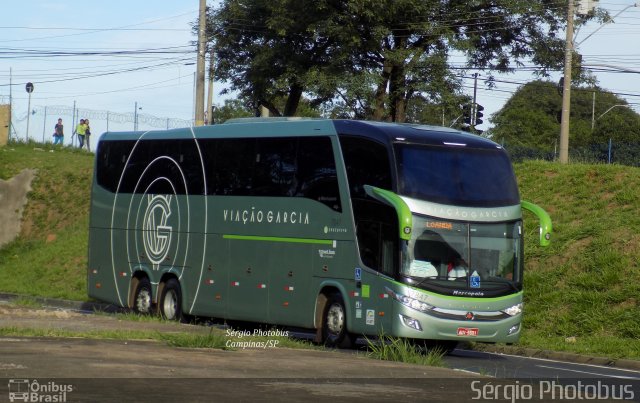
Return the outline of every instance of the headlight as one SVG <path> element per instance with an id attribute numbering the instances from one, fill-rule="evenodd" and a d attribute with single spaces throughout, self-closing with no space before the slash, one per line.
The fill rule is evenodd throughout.
<path id="1" fill-rule="evenodd" d="M 422 328 L 420 322 L 416 319 L 400 314 L 399 316 L 401 319 L 403 324 L 408 327 L 422 332 Z"/>
<path id="2" fill-rule="evenodd" d="M 400 294 L 394 292 L 388 288 L 386 288 L 387 293 L 392 296 L 395 300 L 412 309 L 422 312 L 426 313 L 434 308 L 434 307 L 426 303 L 405 295 Z"/>
<path id="3" fill-rule="evenodd" d="M 517 304 L 502 311 L 510 316 L 514 316 L 519 314 L 522 313 L 523 305 L 522 303 L 519 303 Z"/>

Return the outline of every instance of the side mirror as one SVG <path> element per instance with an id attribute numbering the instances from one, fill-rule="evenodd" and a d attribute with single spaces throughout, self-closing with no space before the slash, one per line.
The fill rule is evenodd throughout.
<path id="1" fill-rule="evenodd" d="M 367 195 L 383 203 L 391 206 L 395 209 L 398 216 L 399 230 L 399 235 L 400 239 L 407 240 L 411 240 L 412 224 L 413 224 L 411 211 L 402 198 L 393 192 L 383 189 L 368 185 L 365 185 L 364 188 Z"/>
<path id="2" fill-rule="evenodd" d="M 548 213 L 543 209 L 537 205 L 533 203 L 525 201 L 521 201 L 521 207 L 531 212 L 537 216 L 540 222 L 540 245 L 544 247 L 548 246 L 550 244 L 552 229 L 552 222 L 550 217 Z"/>

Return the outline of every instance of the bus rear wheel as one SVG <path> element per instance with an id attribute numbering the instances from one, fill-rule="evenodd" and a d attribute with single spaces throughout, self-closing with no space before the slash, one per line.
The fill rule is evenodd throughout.
<path id="1" fill-rule="evenodd" d="M 324 344 L 331 347 L 350 348 L 353 346 L 353 337 L 347 330 L 347 319 L 346 310 L 343 298 L 340 294 L 333 294 L 328 298 L 323 315 L 322 330 L 323 340 Z"/>
<path id="2" fill-rule="evenodd" d="M 133 310 L 137 313 L 146 315 L 151 313 L 152 307 L 152 291 L 151 284 L 147 278 L 143 277 L 138 282 L 134 296 L 133 305 Z"/>
<path id="3" fill-rule="evenodd" d="M 180 286 L 177 280 L 171 277 L 165 284 L 163 288 L 159 303 L 159 309 L 163 319 L 179 321 L 182 319 L 181 292 Z"/>

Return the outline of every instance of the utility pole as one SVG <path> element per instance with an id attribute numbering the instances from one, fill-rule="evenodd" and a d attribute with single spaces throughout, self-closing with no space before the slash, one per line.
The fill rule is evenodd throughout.
<path id="1" fill-rule="evenodd" d="M 208 90 L 207 109 L 206 109 L 208 124 L 214 124 L 213 118 L 213 114 L 212 103 L 213 99 L 214 69 L 214 50 L 212 46 L 209 52 L 210 57 L 208 75 Z"/>
<path id="2" fill-rule="evenodd" d="M 12 69 L 10 66 L 10 75 L 9 96 L 9 113 L 8 134 L 8 141 L 12 140 L 11 139 L 12 121 L 12 73 Z"/>
<path id="3" fill-rule="evenodd" d="M 28 103 L 27 118 L 26 139 L 27 144 L 29 141 L 29 128 L 30 124 L 31 108 L 31 93 L 33 92 L 34 88 L 33 84 L 30 82 L 28 82 L 25 87 L 26 91 L 29 95 L 28 96 Z"/>
<path id="4" fill-rule="evenodd" d="M 138 129 L 138 107 L 137 100 L 134 105 L 134 131 L 137 131 Z"/>
<path id="5" fill-rule="evenodd" d="M 595 99 L 596 95 L 595 91 L 593 91 L 592 96 L 592 117 L 591 128 L 592 132 L 594 130 L 595 120 Z"/>
<path id="6" fill-rule="evenodd" d="M 574 5 L 574 0 L 569 0 L 568 3 L 565 53 L 563 90 L 560 139 L 560 154 L 559 158 L 560 162 L 564 164 L 568 163 L 569 135 L 570 120 L 571 78 L 572 59 L 573 51 L 573 33 Z"/>
<path id="7" fill-rule="evenodd" d="M 206 35 L 205 31 L 206 27 L 206 0 L 199 0 L 199 18 L 198 41 L 197 68 L 196 93 L 195 114 L 195 126 L 202 126 L 204 123 L 204 102 L 205 70 Z"/>
<path id="8" fill-rule="evenodd" d="M 477 96 L 477 83 L 478 73 L 474 73 L 474 87 L 473 98 L 473 102 L 474 106 L 476 104 Z"/>
<path id="9" fill-rule="evenodd" d="M 477 85 L 478 73 L 474 73 L 474 84 L 473 101 L 470 112 L 471 122 L 472 132 L 475 133 L 476 118 L 477 104 Z"/>
<path id="10" fill-rule="evenodd" d="M 75 137 L 76 129 L 75 131 L 76 125 L 76 102 L 75 99 L 73 104 L 72 121 L 72 128 L 71 145 L 73 145 Z"/>

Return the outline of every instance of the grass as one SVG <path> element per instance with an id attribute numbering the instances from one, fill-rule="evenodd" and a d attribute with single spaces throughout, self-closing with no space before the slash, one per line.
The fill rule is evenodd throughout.
<path id="1" fill-rule="evenodd" d="M 125 320 L 141 322 L 153 322 L 175 324 L 176 328 L 170 332 L 155 330 L 126 330 L 122 329 L 87 331 L 76 331 L 67 329 L 51 328 L 26 328 L 11 326 L 0 327 L 0 336 L 15 337 L 77 337 L 93 339 L 130 340 L 150 340 L 162 342 L 172 347 L 189 348 L 201 348 L 229 350 L 238 350 L 246 348 L 291 348 L 314 349 L 320 348 L 307 341 L 302 341 L 283 336 L 246 336 L 238 337 L 230 336 L 227 331 L 215 328 L 210 328 L 208 333 L 192 333 L 182 330 L 177 322 L 168 322 L 156 316 L 131 313 L 108 315 L 118 320 Z M 25 298 L 11 302 L 15 305 L 39 308 L 32 299 Z M 97 315 L 107 315 L 102 312 Z"/>
<path id="2" fill-rule="evenodd" d="M 38 309 L 42 308 L 42 304 L 35 299 L 34 297 L 26 296 L 21 296 L 11 301 L 12 304 L 20 307 Z"/>
<path id="3" fill-rule="evenodd" d="M 640 317 L 637 313 L 640 307 L 640 174 L 639 168 L 610 165 L 576 164 L 564 165 L 540 161 L 529 161 L 515 164 L 522 199 L 534 202 L 545 208 L 553 218 L 554 230 L 551 247 L 543 248 L 537 245 L 538 234 L 537 221 L 532 214 L 525 212 L 526 259 L 524 325 L 520 346 L 623 358 L 640 359 Z M 9 179 L 25 168 L 34 168 L 38 171 L 23 217 L 23 229 L 17 239 L 0 249 L 0 291 L 28 295 L 86 301 L 86 281 L 88 210 L 94 155 L 77 149 L 63 148 L 51 152 L 34 150 L 44 146 L 31 143 L 10 145 L 0 149 L 0 178 Z"/>
<path id="4" fill-rule="evenodd" d="M 168 345 L 173 347 L 194 348 L 209 348 L 226 350 L 230 349 L 227 344 L 228 338 L 224 333 L 211 329 L 209 333 L 205 335 L 199 334 L 187 334 L 183 333 L 171 334 L 162 334 L 161 337 Z"/>
<path id="5" fill-rule="evenodd" d="M 640 209 L 640 169 L 613 165 L 561 164 L 535 161 L 515 165 L 523 199 L 533 201 L 545 207 L 554 221 L 554 233 L 551 247 L 541 248 L 535 244 L 537 229 L 533 216 L 526 223 L 526 255 L 524 329 L 520 345 L 530 347 L 620 358 L 640 359 L 640 319 L 638 315 L 640 288 L 640 217 L 637 213 Z"/>
<path id="6" fill-rule="evenodd" d="M 68 147 L 60 148 L 33 143 L 13 143 L 0 149 L 0 179 L 8 180 L 26 168 L 37 169 L 37 175 L 33 182 L 28 203 L 24 210 L 22 231 L 16 240 L 0 249 L 0 274 L 2 278 L 1 291 L 21 294 L 78 300 L 86 300 L 86 267 L 88 235 L 88 219 L 91 179 L 94 158 L 92 154 Z"/>
<path id="7" fill-rule="evenodd" d="M 105 330 L 86 332 L 52 328 L 26 328 L 11 326 L 6 327 L 0 327 L 0 336 L 7 337 L 76 337 L 92 339 L 132 340 L 156 340 L 160 341 L 165 340 L 166 335 L 156 331 L 145 331 L 115 330 L 107 331 Z"/>
<path id="8" fill-rule="evenodd" d="M 437 348 L 425 351 L 421 348 L 409 340 L 390 336 L 385 334 L 381 334 L 376 341 L 366 338 L 367 345 L 369 350 L 368 356 L 375 359 L 430 366 L 444 367 L 445 365 L 443 358 L 446 352 Z"/>

